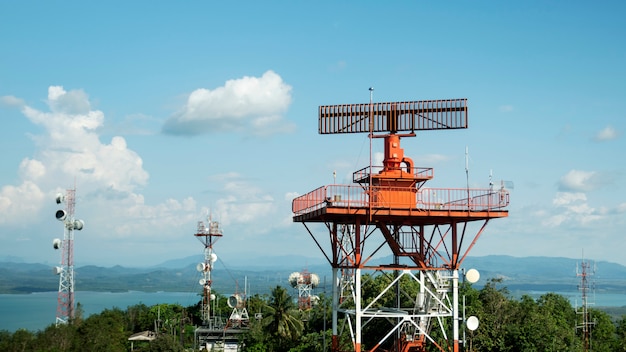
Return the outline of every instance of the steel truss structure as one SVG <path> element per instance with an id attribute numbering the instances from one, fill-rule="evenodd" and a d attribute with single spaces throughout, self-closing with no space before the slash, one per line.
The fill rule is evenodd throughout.
<path id="1" fill-rule="evenodd" d="M 323 134 L 369 132 L 370 139 L 384 138 L 384 158 L 382 167 L 369 166 L 353 173 L 353 184 L 323 186 L 292 200 L 293 221 L 302 223 L 333 269 L 332 351 L 425 351 L 428 344 L 442 351 L 459 351 L 459 331 L 462 318 L 459 313 L 459 270 L 463 261 L 482 233 L 490 219 L 508 216 L 509 192 L 503 187 L 499 189 L 442 188 L 436 189 L 422 187 L 434 174 L 432 168 L 416 167 L 400 146 L 400 137 L 411 137 L 419 130 L 468 128 L 466 99 L 451 100 L 321 106 L 319 132 Z M 386 275 L 389 282 L 372 296 L 364 295 L 367 280 L 378 275 Z M 364 344 L 362 332 L 371 326 L 382 338 Z M 339 324 L 341 317 L 349 330 L 350 340 L 347 345 L 340 341 Z M 386 251 L 392 252 L 391 263 L 377 263 L 375 259 Z"/>
<path id="2" fill-rule="evenodd" d="M 76 189 L 67 189 L 65 195 L 61 194 L 56 195 L 56 204 L 66 203 L 65 209 L 57 211 L 55 215 L 56 219 L 62 222 L 64 227 L 64 233 L 63 240 L 55 239 L 53 243 L 54 249 L 61 249 L 61 265 L 54 268 L 54 273 L 59 275 L 59 285 L 57 299 L 57 308 L 55 325 L 65 324 L 75 317 L 74 288 L 74 230 L 81 230 L 84 226 L 84 221 L 74 219 Z"/>

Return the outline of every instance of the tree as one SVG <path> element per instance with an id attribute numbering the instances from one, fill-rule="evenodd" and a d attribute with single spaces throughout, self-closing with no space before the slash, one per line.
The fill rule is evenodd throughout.
<path id="1" fill-rule="evenodd" d="M 619 340 L 616 333 L 618 329 L 611 320 L 610 316 L 606 313 L 595 309 L 589 309 L 590 319 L 594 324 L 591 328 L 591 346 L 593 351 L 600 352 L 610 352 L 624 350 L 624 344 L 619 345 Z"/>
<path id="2" fill-rule="evenodd" d="M 124 352 L 127 350 L 127 338 L 132 333 L 126 330 L 125 313 L 117 307 L 112 309 L 106 309 L 99 314 L 90 316 L 78 327 L 77 331 L 78 335 L 75 341 L 74 350 L 79 351 L 108 352 L 113 352 L 117 351 Z"/>
<path id="3" fill-rule="evenodd" d="M 303 324 L 301 320 L 297 318 L 295 314 L 296 308 L 294 301 L 285 289 L 277 285 L 271 292 L 269 303 L 265 307 L 267 314 L 263 319 L 263 324 L 272 337 L 272 345 L 279 351 L 286 351 L 291 346 L 295 344 L 303 331 Z"/>

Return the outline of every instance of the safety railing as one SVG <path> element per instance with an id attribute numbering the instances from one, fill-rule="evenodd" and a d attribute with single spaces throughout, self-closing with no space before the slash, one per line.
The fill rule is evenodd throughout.
<path id="1" fill-rule="evenodd" d="M 363 182 L 369 179 L 371 173 L 379 174 L 384 168 L 383 166 L 369 166 L 361 169 L 353 173 L 353 182 L 358 183 Z M 414 167 L 410 168 L 410 172 L 413 178 L 417 179 L 426 180 L 431 180 L 434 176 L 434 168 L 418 167 Z M 409 171 L 409 169 L 403 168 L 404 171 Z"/>
<path id="2" fill-rule="evenodd" d="M 418 210 L 480 211 L 490 211 L 506 208 L 509 203 L 509 192 L 505 189 L 474 189 L 452 188 L 422 188 L 418 190 L 399 187 L 374 187 L 370 188 L 352 185 L 326 185 L 318 188 L 304 195 L 295 198 L 292 202 L 292 210 L 294 214 L 299 215 L 314 211 L 326 207 L 361 208 L 372 206 L 377 209 L 405 209 L 414 208 Z M 411 197 L 394 197 L 395 194 L 405 195 L 409 192 L 415 192 L 415 200 Z"/>

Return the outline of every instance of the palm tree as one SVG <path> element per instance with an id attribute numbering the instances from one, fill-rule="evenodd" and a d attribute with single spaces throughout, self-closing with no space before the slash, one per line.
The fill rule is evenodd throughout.
<path id="1" fill-rule="evenodd" d="M 301 334 L 304 327 L 303 322 L 294 315 L 297 309 L 295 303 L 286 290 L 280 286 L 276 286 L 272 291 L 269 303 L 264 307 L 268 313 L 263 320 L 263 324 L 272 335 L 277 350 L 288 350 L 284 348 L 290 344 L 297 341 Z"/>

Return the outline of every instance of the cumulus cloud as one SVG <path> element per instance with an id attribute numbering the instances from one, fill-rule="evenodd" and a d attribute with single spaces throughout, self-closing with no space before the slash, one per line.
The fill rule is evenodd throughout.
<path id="1" fill-rule="evenodd" d="M 603 218 L 602 214 L 605 210 L 599 211 L 588 204 L 586 195 L 584 193 L 572 192 L 558 192 L 553 200 L 553 205 L 557 208 L 555 213 L 544 220 L 543 225 L 550 227 L 555 227 L 566 223 L 581 225 L 586 225 L 591 222 L 599 220 Z"/>
<path id="2" fill-rule="evenodd" d="M 0 190 L 0 224 L 14 224 L 32 220 L 32 216 L 38 212 L 45 197 L 44 193 L 37 184 L 29 180 L 24 180 L 19 186 L 7 185 L 3 186 Z"/>
<path id="3" fill-rule="evenodd" d="M 613 140 L 618 138 L 620 134 L 618 131 L 611 126 L 606 126 L 605 128 L 598 132 L 594 135 L 593 140 L 598 142 L 607 141 Z"/>
<path id="4" fill-rule="evenodd" d="M 19 107 L 24 105 L 24 101 L 20 99 L 10 95 L 8 96 L 1 96 L 0 99 L 0 105 L 8 106 L 11 107 L 15 107 L 15 106 Z"/>
<path id="5" fill-rule="evenodd" d="M 32 123 L 42 127 L 43 133 L 31 136 L 36 146 L 35 155 L 23 158 L 19 166 L 17 185 L 4 185 L 0 190 L 0 225 L 17 224 L 26 220 L 31 221 L 47 205 L 53 203 L 54 195 L 73 183 L 77 184 L 77 191 L 79 215 L 86 220 L 89 227 L 102 229 L 101 237 L 138 235 L 140 228 L 162 228 L 175 225 L 185 219 L 184 214 L 196 215 L 190 210 L 196 207 L 193 200 L 169 200 L 161 204 L 153 205 L 145 204 L 143 196 L 137 191 L 147 184 L 149 176 L 143 166 L 142 158 L 128 146 L 124 137 L 114 135 L 108 143 L 100 140 L 99 132 L 104 124 L 104 115 L 102 111 L 93 110 L 87 94 L 81 90 L 66 90 L 60 86 L 51 86 L 48 90 L 47 103 L 49 111 L 41 111 L 27 105 L 20 105 L 21 99 L 4 97 L 3 101 L 13 102 Z M 97 231 L 92 230 L 92 235 L 98 238 Z"/>
<path id="6" fill-rule="evenodd" d="M 559 190 L 562 191 L 585 192 L 594 190 L 601 187 L 609 181 L 599 173 L 593 171 L 571 170 L 559 180 Z"/>
<path id="7" fill-rule="evenodd" d="M 291 131 L 294 125 L 286 120 L 284 116 L 291 102 L 291 86 L 287 85 L 278 74 L 270 70 L 266 72 L 260 77 L 254 77 L 246 76 L 242 78 L 227 81 L 224 86 L 213 89 L 200 88 L 192 92 L 187 99 L 186 103 L 179 112 L 167 119 L 162 129 L 163 133 L 188 136 L 230 131 L 264 135 Z"/>
<path id="8" fill-rule="evenodd" d="M 238 173 L 228 173 L 214 176 L 212 180 L 220 184 L 226 195 L 217 200 L 215 210 L 224 225 L 235 224 L 246 224 L 266 217 L 275 211 L 276 205 L 272 196 L 266 193 L 261 189 L 253 185 Z"/>

